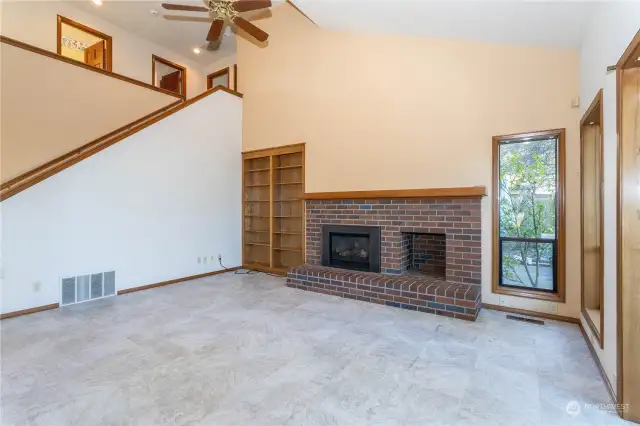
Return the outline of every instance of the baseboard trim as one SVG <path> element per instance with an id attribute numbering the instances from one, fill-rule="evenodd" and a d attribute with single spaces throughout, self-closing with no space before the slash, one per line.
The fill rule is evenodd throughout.
<path id="1" fill-rule="evenodd" d="M 579 326 L 585 341 L 594 360 L 598 369 L 607 389 L 613 403 L 617 403 L 617 399 L 611 383 L 607 375 L 606 374 L 602 364 L 592 344 L 588 334 L 580 321 Z M 621 414 L 618 412 L 619 416 Z"/>
<path id="2" fill-rule="evenodd" d="M 121 295 L 134 292 L 141 291 L 164 286 L 187 281 L 203 278 L 237 270 L 242 267 L 234 267 L 211 272 L 190 276 L 180 278 L 156 283 L 127 289 L 119 290 L 116 294 Z"/>
<path id="3" fill-rule="evenodd" d="M 630 416 L 626 416 L 622 415 L 621 418 L 630 422 L 636 423 L 640 424 L 640 417 L 636 417 L 632 415 Z"/>
<path id="4" fill-rule="evenodd" d="M 502 306 L 483 303 L 482 306 L 483 308 L 488 309 L 505 312 L 524 315 L 563 322 L 575 324 L 580 324 L 580 320 L 576 318 L 569 317 L 558 315 L 527 310 L 509 307 Z"/>
<path id="5" fill-rule="evenodd" d="M 0 320 L 26 315 L 30 314 L 59 308 L 59 303 L 54 303 L 56 304 L 45 305 L 37 307 L 7 313 L 3 314 L 0 314 Z"/>

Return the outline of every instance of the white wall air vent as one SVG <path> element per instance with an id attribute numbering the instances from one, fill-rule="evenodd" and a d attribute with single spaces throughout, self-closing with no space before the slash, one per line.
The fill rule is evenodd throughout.
<path id="1" fill-rule="evenodd" d="M 61 306 L 73 304 L 115 295 L 115 271 L 108 271 L 110 272 L 99 273 L 74 277 L 63 278 L 61 281 Z"/>

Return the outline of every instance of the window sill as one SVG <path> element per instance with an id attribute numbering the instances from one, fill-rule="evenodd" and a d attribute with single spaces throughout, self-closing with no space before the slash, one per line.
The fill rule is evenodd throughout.
<path id="1" fill-rule="evenodd" d="M 560 303 L 565 303 L 566 299 L 564 294 L 556 293 L 550 293 L 533 290 L 512 288 L 511 287 L 499 286 L 494 285 L 493 289 L 493 293 L 526 298 L 542 300 L 555 302 Z"/>

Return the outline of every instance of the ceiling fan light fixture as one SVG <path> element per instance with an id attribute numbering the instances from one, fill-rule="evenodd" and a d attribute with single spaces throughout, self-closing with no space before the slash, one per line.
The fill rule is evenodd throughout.
<path id="1" fill-rule="evenodd" d="M 238 13 L 233 6 L 234 0 L 206 0 L 206 7 L 215 15 L 217 19 L 221 19 L 231 21 L 238 16 Z"/>

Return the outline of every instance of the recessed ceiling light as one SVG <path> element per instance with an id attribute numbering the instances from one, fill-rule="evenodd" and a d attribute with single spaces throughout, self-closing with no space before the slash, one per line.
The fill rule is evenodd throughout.
<path id="1" fill-rule="evenodd" d="M 92 0 L 92 1 L 95 5 L 100 6 L 102 5 L 102 0 Z"/>
<path id="2" fill-rule="evenodd" d="M 200 48 L 197 48 L 197 47 L 193 49 L 193 52 L 196 54 L 200 54 L 201 52 Z"/>
<path id="3" fill-rule="evenodd" d="M 157 16 L 159 12 L 157 10 L 153 9 L 151 9 L 150 12 L 151 15 L 156 16 Z"/>

